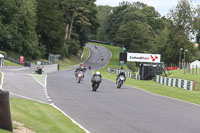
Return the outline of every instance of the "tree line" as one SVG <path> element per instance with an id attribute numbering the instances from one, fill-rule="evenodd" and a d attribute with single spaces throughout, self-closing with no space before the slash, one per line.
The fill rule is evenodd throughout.
<path id="1" fill-rule="evenodd" d="M 115 7 L 105 6 L 96 6 L 95 0 L 0 0 L 0 49 L 7 52 L 12 51 L 24 56 L 28 59 L 47 58 L 49 53 L 56 54 L 60 54 L 62 58 L 69 57 L 72 55 L 76 55 L 79 51 L 90 39 L 116 43 L 125 48 L 130 52 L 145 53 L 156 53 L 161 54 L 162 60 L 166 63 L 178 63 L 181 48 L 183 48 L 181 56 L 183 60 L 183 50 L 188 50 L 186 57 L 186 61 L 192 61 L 200 58 L 200 53 L 198 48 L 194 48 L 193 42 L 200 43 L 200 5 L 192 6 L 192 2 L 185 0 L 180 0 L 175 8 L 171 9 L 166 16 L 161 16 L 157 10 L 153 7 L 140 2 L 134 2 L 132 3 L 124 1 Z"/>
<path id="2" fill-rule="evenodd" d="M 156 11 L 154 7 L 145 4 L 140 2 L 134 2 L 132 3 L 128 2 L 124 2 L 120 3 L 118 7 L 102 6 L 98 6 L 98 11 L 97 18 L 100 25 L 97 31 L 97 34 L 92 38 L 98 40 L 120 44 L 121 47 L 125 47 L 128 51 L 132 52 L 141 53 L 154 53 L 161 54 L 162 60 L 166 63 L 178 63 L 179 59 L 180 49 L 183 48 L 181 56 L 183 60 L 183 50 L 188 50 L 186 54 L 186 61 L 192 61 L 196 59 L 200 59 L 200 53 L 198 48 L 194 48 L 194 42 L 200 43 L 200 6 L 193 7 L 191 2 L 187 0 L 180 0 L 175 8 L 171 9 L 167 15 L 163 17 Z"/>
<path id="3" fill-rule="evenodd" d="M 97 9 L 95 4 L 95 0 L 31 0 L 0 0 L 0 49 L 4 51 L 13 51 L 21 55 L 24 55 L 26 59 L 32 59 L 43 58 L 47 57 L 49 53 L 56 54 L 60 54 L 62 58 L 68 57 L 73 54 L 75 55 L 78 53 L 79 49 L 83 47 L 85 43 L 89 40 L 89 36 L 96 33 L 96 29 L 98 25 L 97 18 L 96 20 Z"/>

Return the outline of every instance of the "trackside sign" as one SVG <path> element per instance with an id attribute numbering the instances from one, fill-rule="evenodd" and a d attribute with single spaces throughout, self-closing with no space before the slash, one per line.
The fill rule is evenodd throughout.
<path id="1" fill-rule="evenodd" d="M 138 62 L 145 62 L 156 63 L 160 63 L 161 59 L 161 55 L 159 54 L 151 54 L 137 53 L 127 53 L 127 61 Z"/>

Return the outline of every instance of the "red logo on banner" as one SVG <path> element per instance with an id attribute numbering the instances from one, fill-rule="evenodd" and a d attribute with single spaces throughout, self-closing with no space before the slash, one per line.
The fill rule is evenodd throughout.
<path id="1" fill-rule="evenodd" d="M 24 56 L 20 56 L 20 63 L 23 63 L 24 61 Z"/>
<path id="2" fill-rule="evenodd" d="M 153 62 L 154 61 L 159 58 L 158 57 L 158 56 L 153 57 L 151 54 L 150 56 Z"/>

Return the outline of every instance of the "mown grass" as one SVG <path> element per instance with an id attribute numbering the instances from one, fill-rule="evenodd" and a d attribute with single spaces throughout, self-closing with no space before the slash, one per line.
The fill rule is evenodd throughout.
<path id="1" fill-rule="evenodd" d="M 82 58 L 83 59 L 78 58 L 78 57 L 73 55 L 69 58 L 66 58 L 62 60 L 59 60 L 60 69 L 63 69 L 68 68 L 66 69 L 70 68 L 67 66 L 73 66 L 81 63 L 85 61 L 89 55 L 89 51 L 88 48 L 84 47 L 84 54 Z"/>
<path id="2" fill-rule="evenodd" d="M 49 105 L 36 102 L 28 100 L 14 98 L 10 98 L 10 105 L 11 109 L 12 121 L 18 121 L 25 124 L 24 125 L 24 126 L 38 133 L 84 133 L 85 131 L 81 129 L 68 118 L 63 115 L 62 113 L 51 106 Z"/>
<path id="3" fill-rule="evenodd" d="M 0 133 L 12 133 L 9 131 L 0 129 Z"/>
<path id="4" fill-rule="evenodd" d="M 197 91 L 199 91 L 200 89 L 200 74 L 199 74 L 185 73 L 184 75 L 184 70 L 175 70 L 170 73 L 173 73 L 168 76 L 168 77 L 172 78 L 185 79 L 186 80 L 195 81 L 195 86 L 196 84 L 195 89 Z M 193 70 L 194 72 L 195 73 L 196 71 L 197 70 Z"/>
<path id="5" fill-rule="evenodd" d="M 184 70 L 175 70 L 171 72 L 173 73 L 168 76 L 169 77 L 176 78 L 188 80 L 195 80 L 200 82 L 200 74 L 195 74 L 189 73 L 191 74 L 188 73 L 184 74 Z"/>
<path id="6" fill-rule="evenodd" d="M 159 84 L 154 81 L 146 81 L 142 80 L 128 79 L 128 77 L 125 83 L 127 85 L 138 88 L 154 93 L 158 94 L 175 98 L 182 100 L 187 101 L 198 104 L 200 104 L 200 92 L 198 91 L 193 91 L 193 92 L 175 87 L 171 87 Z M 103 77 L 104 78 L 109 79 L 115 82 L 116 78 L 116 75 L 112 73 L 108 73 L 107 70 L 107 68 L 111 67 L 112 68 L 119 68 L 119 52 L 123 50 L 122 49 L 118 47 L 106 45 L 94 43 L 89 43 L 91 44 L 103 46 L 107 48 L 112 52 L 113 56 L 107 66 L 101 70 L 100 71 Z M 113 85 L 115 85 L 114 83 Z"/>
<path id="7" fill-rule="evenodd" d="M 9 61 L 8 60 L 4 60 L 4 66 L 23 66 Z"/>

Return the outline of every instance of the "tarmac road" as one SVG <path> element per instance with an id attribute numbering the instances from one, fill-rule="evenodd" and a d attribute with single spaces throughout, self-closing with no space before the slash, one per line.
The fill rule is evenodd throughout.
<path id="1" fill-rule="evenodd" d="M 3 89 L 7 91 L 9 91 L 11 97 L 23 98 L 37 101 L 46 103 L 50 103 L 49 102 L 44 92 L 44 87 L 42 86 L 30 75 L 32 71 L 35 71 L 32 68 L 28 67 L 10 67 L 4 66 L 6 67 L 0 67 L 0 72 L 1 70 L 4 74 Z"/>
<path id="2" fill-rule="evenodd" d="M 200 106 L 195 105 L 177 100 L 161 96 L 146 92 L 136 88 L 130 87 L 123 85 L 121 89 L 117 89 L 115 83 L 104 78 L 97 91 L 98 92 L 92 92 L 91 84 L 90 82 L 92 74 L 92 70 L 87 70 L 85 76 L 84 80 L 79 84 L 76 80 L 74 74 L 75 68 L 69 70 L 61 71 L 54 73 L 48 75 L 48 81 L 47 86 L 49 95 L 54 104 L 61 109 L 76 121 L 92 133 L 200 133 Z M 90 58 L 85 62 L 85 66 L 86 65 L 92 64 L 93 68 L 91 69 L 98 69 L 102 67 L 106 64 L 109 59 L 111 55 L 109 51 L 102 47 L 98 47 L 98 49 L 94 49 L 94 45 L 87 45 L 91 52 Z M 99 56 L 104 55 L 105 60 L 102 63 Z"/>

